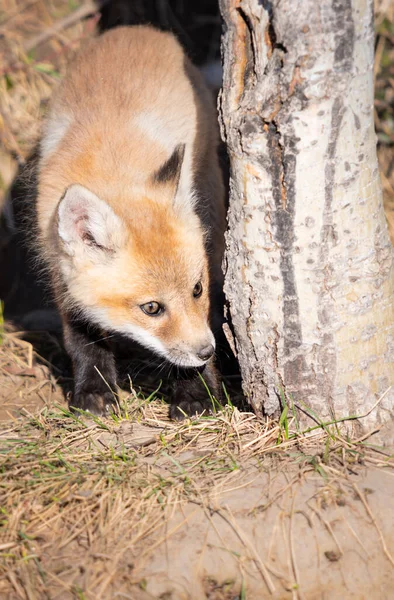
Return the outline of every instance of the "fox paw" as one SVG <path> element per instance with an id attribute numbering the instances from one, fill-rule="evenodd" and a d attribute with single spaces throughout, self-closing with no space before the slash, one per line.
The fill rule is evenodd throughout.
<path id="1" fill-rule="evenodd" d="M 209 363 L 202 371 L 185 371 L 173 384 L 173 392 L 171 400 L 170 417 L 175 420 L 181 420 L 187 417 L 191 417 L 203 413 L 208 414 L 214 409 L 213 400 L 210 393 L 215 397 L 217 401 L 221 402 L 220 378 L 213 364 Z"/>
<path id="2" fill-rule="evenodd" d="M 70 401 L 70 408 L 74 408 L 81 409 L 96 416 L 107 416 L 116 409 L 116 402 L 113 393 L 109 391 L 103 392 L 81 392 L 73 396 Z"/>
<path id="3" fill-rule="evenodd" d="M 208 414 L 212 409 L 212 403 L 205 389 L 203 390 L 199 390 L 200 393 L 196 394 L 196 389 L 189 390 L 187 386 L 186 387 L 178 388 L 175 393 L 171 401 L 170 414 L 171 419 L 176 420 L 182 420 L 188 417 L 192 417 L 203 413 Z"/>

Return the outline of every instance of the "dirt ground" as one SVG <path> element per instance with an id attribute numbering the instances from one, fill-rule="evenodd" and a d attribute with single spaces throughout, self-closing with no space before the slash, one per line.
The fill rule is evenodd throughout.
<path id="1" fill-rule="evenodd" d="M 134 380 L 119 396 L 119 416 L 101 420 L 68 413 L 66 398 L 72 382 L 68 361 L 63 350 L 58 320 L 42 283 L 38 282 L 21 235 L 26 184 L 15 178 L 24 171 L 38 139 L 42 114 L 71 53 L 98 28 L 123 20 L 169 20 L 201 65 L 218 57 L 218 13 L 207 8 L 209 2 L 195 3 L 193 21 L 186 12 L 165 10 L 163 2 L 102 2 L 102 18 L 93 3 L 56 0 L 2 0 L 0 10 L 0 297 L 5 306 L 0 312 L 0 600 L 77 600 L 148 599 L 174 600 L 341 599 L 394 599 L 394 428 L 370 432 L 361 438 L 349 440 L 341 426 L 311 423 L 311 427 L 301 432 L 290 407 L 279 423 L 268 421 L 231 404 L 212 415 L 181 423 L 170 422 L 161 391 Z M 394 240 L 394 6 L 391 0 L 377 1 L 376 86 L 375 118 L 386 211 Z"/>
<path id="2" fill-rule="evenodd" d="M 394 582 L 394 456 L 388 448 L 375 445 L 375 435 L 351 442 L 341 437 L 339 430 L 298 432 L 294 419 L 280 426 L 228 405 L 218 414 L 178 424 L 168 420 L 168 406 L 158 399 L 150 400 L 132 390 L 121 397 L 122 419 L 91 420 L 71 415 L 51 378 L 44 379 L 44 368 L 38 377 L 32 374 L 14 375 L 14 384 L 31 398 L 22 408 L 9 405 L 8 418 L 0 424 L 0 597 L 6 599 L 107 599 L 118 598 L 182 600 L 223 600 L 268 598 L 287 599 L 391 599 Z M 26 347 L 19 356 L 21 367 L 28 353 Z"/>

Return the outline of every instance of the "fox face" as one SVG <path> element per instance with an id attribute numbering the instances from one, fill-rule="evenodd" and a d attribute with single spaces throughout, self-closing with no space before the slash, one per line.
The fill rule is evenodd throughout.
<path id="1" fill-rule="evenodd" d="M 215 347 L 214 337 L 209 326 L 209 277 L 203 229 L 193 210 L 180 210 L 174 202 L 164 202 L 148 192 L 130 202 L 130 216 L 120 218 L 109 204 L 81 185 L 74 184 L 68 187 L 58 206 L 56 217 L 61 275 L 67 286 L 66 302 L 82 312 L 90 320 L 102 327 L 128 336 L 154 351 L 176 365 L 186 367 L 198 367 L 204 365 L 213 354 Z M 130 201 L 126 196 L 124 202 Z"/>

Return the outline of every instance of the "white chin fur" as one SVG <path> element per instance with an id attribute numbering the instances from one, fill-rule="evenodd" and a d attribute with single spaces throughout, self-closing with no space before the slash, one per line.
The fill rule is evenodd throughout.
<path id="1" fill-rule="evenodd" d="M 141 344 L 143 346 L 162 356 L 176 366 L 188 368 L 194 368 L 204 366 L 207 361 L 202 361 L 192 354 L 181 354 L 175 355 L 168 351 L 161 341 L 144 330 L 144 329 L 134 325 L 127 324 L 122 327 L 114 328 L 105 315 L 105 311 L 91 308 L 88 312 L 89 317 L 93 319 L 97 324 L 112 331 L 116 331 L 129 337 Z M 213 343 L 214 345 L 214 339 L 212 335 Z"/>
<path id="2" fill-rule="evenodd" d="M 124 333 L 145 347 L 150 349 L 167 359 L 170 362 L 175 365 L 182 367 L 200 367 L 206 364 L 206 362 L 199 359 L 192 354 L 182 355 L 175 355 L 168 351 L 166 347 L 155 337 L 150 334 L 140 327 L 128 324 L 122 328 L 122 333 Z"/>
<path id="3" fill-rule="evenodd" d="M 166 353 L 166 358 L 172 363 L 178 366 L 187 368 L 188 367 L 193 368 L 202 366 L 206 364 L 206 361 L 202 361 L 198 359 L 192 355 L 190 355 L 183 357 L 172 357 L 170 353 Z"/>

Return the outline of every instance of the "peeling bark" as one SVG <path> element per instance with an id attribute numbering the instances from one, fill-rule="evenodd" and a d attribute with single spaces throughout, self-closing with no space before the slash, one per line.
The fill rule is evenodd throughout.
<path id="1" fill-rule="evenodd" d="M 220 0 L 224 24 L 223 46 L 224 80 L 219 101 L 222 137 L 227 143 L 231 167 L 229 225 L 225 263 L 225 289 L 230 308 L 245 392 L 254 409 L 270 416 L 279 412 L 281 391 L 301 409 L 304 403 L 324 420 L 368 412 L 394 381 L 394 272 L 393 253 L 384 216 L 376 153 L 376 141 L 373 123 L 373 8 L 371 0 L 302 0 Z M 394 401 L 393 388 L 367 418 L 354 422 L 359 429 L 371 427 L 391 417 Z M 301 410 L 301 420 L 308 420 Z"/>

